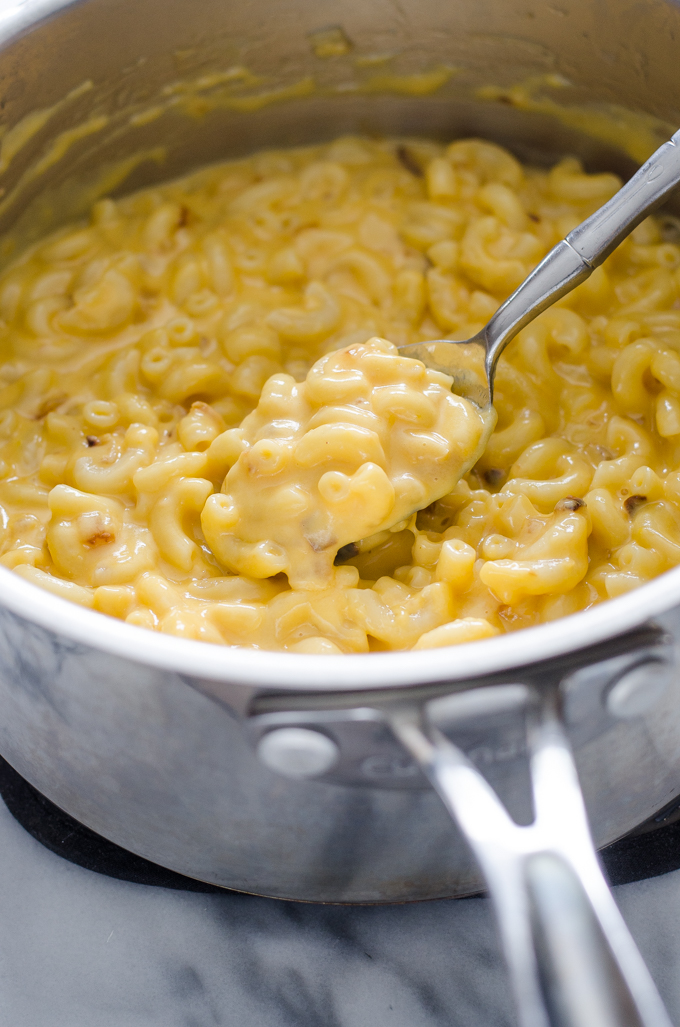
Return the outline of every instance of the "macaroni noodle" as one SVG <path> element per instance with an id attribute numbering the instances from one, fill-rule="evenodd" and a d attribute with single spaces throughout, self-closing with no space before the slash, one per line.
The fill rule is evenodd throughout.
<path id="1" fill-rule="evenodd" d="M 120 200 L 95 203 L 89 223 L 68 227 L 30 249 L 0 276 L 0 563 L 62 597 L 135 625 L 208 642 L 311 653 L 334 653 L 458 644 L 554 619 L 620 594 L 680 563 L 680 233 L 671 218 L 649 218 L 587 281 L 521 332 L 498 364 L 494 420 L 449 391 L 449 379 L 397 354 L 400 344 L 473 336 L 555 242 L 614 193 L 620 182 L 611 174 L 587 175 L 573 158 L 548 171 L 523 166 L 491 142 L 342 139 L 328 145 L 256 154 Z"/>
<path id="2" fill-rule="evenodd" d="M 452 379 L 397 354 L 395 346 L 383 340 L 375 339 L 331 353 L 317 362 L 300 385 L 289 375 L 273 375 L 264 385 L 256 410 L 245 418 L 240 428 L 225 433 L 215 444 L 239 454 L 218 493 L 204 497 L 201 524 L 206 543 L 224 567 L 253 578 L 267 578 L 285 572 L 292 589 L 316 589 L 332 585 L 334 560 L 340 548 L 407 520 L 413 513 L 450 492 L 481 454 L 495 421 L 490 411 L 482 412 L 470 402 L 451 393 Z"/>

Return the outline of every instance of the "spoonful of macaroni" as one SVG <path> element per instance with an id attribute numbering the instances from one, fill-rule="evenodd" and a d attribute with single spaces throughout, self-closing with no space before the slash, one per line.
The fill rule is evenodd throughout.
<path id="1" fill-rule="evenodd" d="M 411 344 L 400 348 L 400 354 L 422 361 L 428 368 L 445 373 L 453 378 L 453 390 L 484 409 L 493 399 L 493 385 L 499 358 L 509 342 L 539 314 L 588 278 L 636 226 L 665 199 L 680 182 L 680 130 L 651 156 L 636 173 L 610 200 L 574 229 L 552 249 L 496 312 L 484 328 L 471 339 L 458 342 L 443 340 Z"/>
<path id="2" fill-rule="evenodd" d="M 301 384 L 288 374 L 276 374 L 266 382 L 257 407 L 238 427 L 223 434 L 224 456 L 231 465 L 220 493 L 209 496 L 200 519 L 205 539 L 219 561 L 240 574 L 259 579 L 285 572 L 293 589 L 326 588 L 332 580 L 334 559 L 340 547 L 402 524 L 416 511 L 447 494 L 481 456 L 497 419 L 490 404 L 482 409 L 466 398 L 452 392 L 452 378 L 398 352 L 396 347 L 383 339 L 375 338 L 328 354 L 315 363 Z"/>

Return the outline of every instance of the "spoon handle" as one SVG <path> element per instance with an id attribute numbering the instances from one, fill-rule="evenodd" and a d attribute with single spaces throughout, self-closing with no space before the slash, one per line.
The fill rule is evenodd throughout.
<path id="1" fill-rule="evenodd" d="M 680 130 L 651 156 L 628 182 L 606 203 L 572 231 L 552 249 L 494 315 L 481 334 L 486 348 L 486 368 L 491 390 L 499 357 L 510 340 L 540 313 L 583 281 L 609 256 L 620 242 L 652 211 L 659 205 L 680 182 Z"/>

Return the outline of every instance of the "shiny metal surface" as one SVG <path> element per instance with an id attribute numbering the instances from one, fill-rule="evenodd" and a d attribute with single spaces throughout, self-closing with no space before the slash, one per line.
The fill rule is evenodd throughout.
<path id="1" fill-rule="evenodd" d="M 218 885 L 275 896 L 322 901 L 380 902 L 471 894 L 483 883 L 472 856 L 434 792 L 415 784 L 413 765 L 365 721 L 377 748 L 347 763 L 341 746 L 336 778 L 289 780 L 261 765 L 254 747 L 266 717 L 306 712 L 327 697 L 337 711 L 372 709 L 402 690 L 444 693 L 480 683 L 517 684 L 527 666 L 581 652 L 563 683 L 566 723 L 597 845 L 607 844 L 680 794 L 680 682 L 676 675 L 657 703 L 629 719 L 612 716 L 603 697 L 644 641 L 613 642 L 604 658 L 590 649 L 655 619 L 680 642 L 680 571 L 590 611 L 523 632 L 450 650 L 331 658 L 233 650 L 157 635 L 70 605 L 0 568 L 0 751 L 39 791 L 97 832 L 162 865 Z M 323 61 L 314 54 L 309 35 L 328 24 L 330 15 L 310 0 L 191 0 L 80 0 L 27 0 L 0 13 L 0 83 L 3 123 L 13 127 L 34 110 L 54 106 L 86 80 L 93 85 L 58 108 L 0 174 L 0 231 L 6 233 L 0 255 L 5 260 L 27 239 L 77 214 L 102 186 L 101 168 L 109 169 L 108 186 L 122 192 L 261 146 L 303 143 L 352 131 L 452 136 L 478 134 L 510 146 L 522 158 L 551 161 L 566 153 L 580 154 L 591 168 L 632 172 L 634 164 L 613 138 L 586 136 L 573 113 L 559 121 L 545 104 L 536 111 L 480 99 L 476 90 L 490 83 L 505 86 L 549 73 L 570 79 L 572 87 L 549 94 L 568 105 L 618 103 L 661 120 L 645 129 L 655 148 L 680 121 L 679 7 L 668 0 L 654 0 L 633 9 L 619 0 L 566 0 L 557 7 L 502 0 L 442 4 L 441 0 L 340 0 L 331 13 L 352 44 L 346 57 Z M 307 95 L 244 112 L 206 102 L 201 117 L 189 117 L 176 102 L 145 123 L 132 116 L 163 101 L 165 87 L 197 81 L 244 65 L 272 91 L 315 79 Z M 464 750 L 483 769 L 508 808 L 525 817 L 526 778 L 521 734 L 509 718 L 491 728 L 468 724 Z M 403 76 L 444 65 L 457 69 L 447 84 L 431 96 L 377 90 L 370 83 L 376 67 Z M 34 178 L 27 172 L 58 138 L 93 116 L 103 119 L 101 130 L 76 138 L 59 161 Z M 316 729 L 335 738 L 328 707 Z"/>
<path id="2" fill-rule="evenodd" d="M 605 694 L 605 704 L 608 712 L 618 718 L 631 719 L 640 715 L 656 703 L 668 687 L 676 671 L 673 666 L 655 657 L 650 656 L 623 672 L 619 678 L 615 680 Z"/>
<path id="3" fill-rule="evenodd" d="M 509 712 L 505 697 L 510 689 L 515 706 L 525 715 L 533 812 L 530 824 L 516 823 L 470 758 L 446 736 L 456 724 L 455 705 L 448 717 L 450 730 L 445 735 L 427 706 L 405 705 L 390 716 L 394 731 L 421 766 L 467 838 L 483 870 L 496 911 L 505 959 L 509 970 L 521 1027 L 672 1027 L 658 993 L 606 883 L 594 849 L 574 762 L 559 717 L 558 681 L 542 681 L 538 688 L 510 686 L 483 689 L 486 715 Z M 588 952 L 592 967 L 577 963 Z M 439 700 L 440 713 L 446 713 L 446 700 Z M 569 921 L 576 925 L 569 936 Z"/>
<path id="4" fill-rule="evenodd" d="M 672 138 L 661 146 L 614 196 L 555 246 L 501 306 L 482 330 L 472 338 L 460 341 L 441 340 L 402 346 L 400 352 L 423 362 L 431 368 L 453 376 L 453 391 L 485 408 L 492 402 L 494 381 L 499 359 L 509 342 L 537 316 L 588 278 L 642 220 L 664 202 L 680 183 L 680 130 Z"/>
<path id="5" fill-rule="evenodd" d="M 301 727 L 282 726 L 264 734 L 258 743 L 257 754 L 261 763 L 269 769 L 294 779 L 316 778 L 330 770 L 337 761 L 339 750 L 337 743 L 318 730 Z"/>

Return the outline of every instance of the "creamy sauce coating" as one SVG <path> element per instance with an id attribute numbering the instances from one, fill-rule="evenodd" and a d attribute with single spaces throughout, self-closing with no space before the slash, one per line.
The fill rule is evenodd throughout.
<path id="1" fill-rule="evenodd" d="M 221 493 L 209 496 L 200 519 L 205 538 L 220 562 L 235 572 L 262 579 L 284 572 L 293 588 L 325 588 L 332 582 L 334 561 L 340 548 L 409 520 L 411 515 L 450 492 L 481 455 L 496 420 L 493 410 L 482 411 L 468 401 L 451 393 L 452 379 L 398 353 L 394 345 L 377 338 L 331 353 L 317 362 L 299 385 L 291 375 L 274 375 L 265 384 L 256 410 L 247 416 L 240 427 L 224 434 L 224 444 L 239 454 L 224 481 Z"/>
<path id="2" fill-rule="evenodd" d="M 611 174 L 589 175 L 571 158 L 548 171 L 523 167 L 503 149 L 481 140 L 458 140 L 447 146 L 423 140 L 350 139 L 305 149 L 260 153 L 124 199 L 95 203 L 90 219 L 38 242 L 0 276 L 0 562 L 33 583 L 87 607 L 149 629 L 220 644 L 316 653 L 343 653 L 456 644 L 552 620 L 629 590 L 680 563 L 680 234 L 672 218 L 647 219 L 584 284 L 525 329 L 502 356 L 496 380 L 497 423 L 487 442 L 480 412 L 449 393 L 447 380 L 398 355 L 393 347 L 441 338 L 472 337 L 552 245 L 614 193 L 620 182 Z"/>

